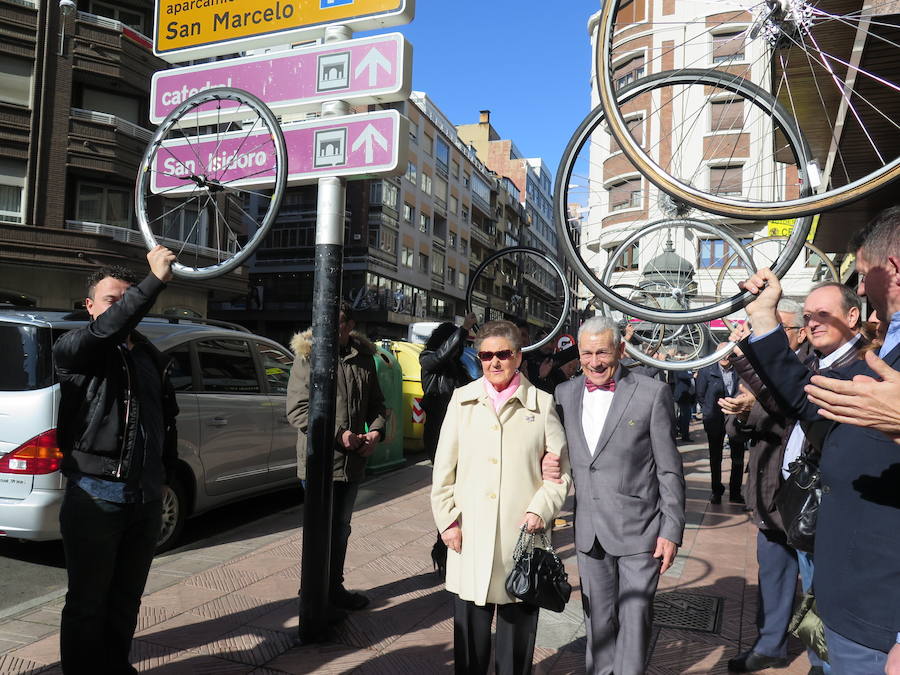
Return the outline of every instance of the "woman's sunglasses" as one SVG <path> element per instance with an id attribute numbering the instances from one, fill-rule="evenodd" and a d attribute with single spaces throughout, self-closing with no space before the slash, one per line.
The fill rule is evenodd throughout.
<path id="1" fill-rule="evenodd" d="M 505 361 L 511 358 L 514 354 L 513 350 L 506 349 L 494 352 L 488 351 L 479 351 L 477 354 L 478 358 L 483 362 L 492 361 L 495 356 L 501 361 Z"/>

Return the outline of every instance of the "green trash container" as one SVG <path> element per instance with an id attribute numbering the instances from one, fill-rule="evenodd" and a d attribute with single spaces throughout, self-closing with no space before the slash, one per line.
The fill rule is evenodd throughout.
<path id="1" fill-rule="evenodd" d="M 375 474 L 384 472 L 396 467 L 404 465 L 403 445 L 402 408 L 403 403 L 402 390 L 402 375 L 399 363 L 393 353 L 379 346 L 374 357 L 379 384 L 385 400 L 386 416 L 385 439 L 377 445 L 374 453 L 370 456 L 367 466 L 367 472 Z"/>

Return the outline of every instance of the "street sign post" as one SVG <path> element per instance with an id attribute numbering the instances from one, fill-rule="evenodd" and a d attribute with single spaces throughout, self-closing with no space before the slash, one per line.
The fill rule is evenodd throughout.
<path id="1" fill-rule="evenodd" d="M 400 168 L 400 159 L 406 157 L 408 137 L 407 120 L 393 110 L 344 116 L 325 117 L 281 125 L 287 147 L 288 169 L 288 185 L 311 183 L 324 176 L 344 176 L 362 178 L 395 172 Z M 272 184 L 275 172 L 274 159 L 259 140 L 266 131 L 251 133 L 240 130 L 224 134 L 163 142 L 166 152 L 157 153 L 152 170 L 151 191 L 172 196 L 191 193 L 196 187 L 187 177 L 191 175 L 204 175 L 230 187 L 263 187 Z"/>
<path id="2" fill-rule="evenodd" d="M 399 32 L 374 37 L 317 45 L 285 51 L 159 71 L 152 77 L 150 120 L 157 125 L 170 112 L 193 94 L 218 86 L 227 86 L 247 91 L 263 100 L 275 114 L 281 115 L 318 110 L 323 102 L 336 99 L 351 100 L 357 104 L 387 102 L 406 99 L 411 90 L 411 47 Z M 226 121 L 238 118 L 229 116 L 228 106 L 218 110 L 210 104 L 206 115 L 201 114 L 197 121 L 202 124 L 206 120 Z"/>
<path id="3" fill-rule="evenodd" d="M 340 24 L 357 31 L 391 27 L 408 23 L 414 14 L 414 0 L 155 0 L 154 54 L 171 63 L 175 63 L 308 40 L 320 38 L 329 24 Z"/>

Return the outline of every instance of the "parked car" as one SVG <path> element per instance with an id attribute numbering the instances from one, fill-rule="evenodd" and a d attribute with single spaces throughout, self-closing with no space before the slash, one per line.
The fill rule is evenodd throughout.
<path id="1" fill-rule="evenodd" d="M 229 502 L 296 485 L 296 433 L 285 416 L 285 400 L 292 359 L 290 351 L 273 341 L 247 332 L 239 326 L 193 319 L 145 318 L 137 329 L 173 360 L 170 375 L 178 400 L 178 469 L 165 488 L 159 550 L 167 550 L 176 544 L 185 519 Z M 60 395 L 52 360 L 52 344 L 64 332 L 87 324 L 87 313 L 0 309 L 0 536 L 31 540 L 59 539 L 58 513 L 66 481 L 59 471 L 61 456 L 56 440 L 56 422 Z"/>

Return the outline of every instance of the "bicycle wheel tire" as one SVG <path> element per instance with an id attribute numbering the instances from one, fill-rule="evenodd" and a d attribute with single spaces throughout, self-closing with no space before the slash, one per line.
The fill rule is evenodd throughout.
<path id="1" fill-rule="evenodd" d="M 562 329 L 568 319 L 571 305 L 571 291 L 562 268 L 555 260 L 540 250 L 525 246 L 515 246 L 499 250 L 485 258 L 470 276 L 466 291 L 467 311 L 476 313 L 489 308 L 499 316 L 525 319 L 527 312 L 526 300 L 530 298 L 542 308 L 537 313 L 537 318 L 543 320 L 545 336 L 522 348 L 523 352 L 533 351 L 549 343 Z M 485 304 L 476 303 L 476 294 L 482 294 Z M 521 298 L 518 303 L 510 302 L 514 296 Z M 556 278 L 550 278 L 548 270 L 552 270 Z M 492 300 L 502 306 L 488 305 Z M 498 285 L 496 281 L 497 276 L 502 277 Z M 505 298 L 504 291 L 510 291 Z"/>
<path id="2" fill-rule="evenodd" d="M 554 191 L 554 204 L 558 237 L 565 256 L 581 280 L 594 295 L 638 318 L 661 323 L 694 323 L 708 321 L 731 313 L 750 299 L 746 292 L 736 295 L 728 301 L 719 302 L 708 307 L 652 311 L 622 301 L 611 293 L 608 286 L 597 277 L 578 250 L 585 245 L 583 227 L 577 238 L 572 231 L 581 224 L 570 225 L 578 203 L 570 194 L 579 186 L 576 179 L 583 179 L 585 173 L 595 170 L 597 148 L 592 139 L 606 119 L 603 109 L 598 106 L 587 115 L 570 140 L 561 160 Z M 783 134 L 785 141 L 784 148 L 790 153 L 801 177 L 809 155 L 806 140 L 786 110 L 768 92 L 748 81 L 716 70 L 694 69 L 659 73 L 642 78 L 624 87 L 619 93 L 620 104 L 631 103 L 639 96 L 667 87 L 683 87 L 716 88 L 730 95 L 738 95 Z M 801 249 L 813 219 L 805 215 L 797 220 L 789 243 L 773 270 L 778 275 L 788 269 Z M 609 209 L 603 209 L 597 194 L 606 190 L 589 179 L 587 194 L 580 192 L 576 195 L 587 199 L 589 213 L 598 205 L 603 219 L 610 214 Z M 675 202 L 673 212 L 682 212 L 682 202 Z M 590 227 L 606 232 L 602 221 L 599 226 L 589 223 Z M 609 158 L 599 149 L 603 163 Z M 582 167 L 586 161 L 589 168 Z"/>
<path id="3" fill-rule="evenodd" d="M 891 11 L 885 3 L 836 3 L 825 0 L 782 2 L 775 0 L 734 0 L 724 7 L 699 0 L 679 0 L 656 27 L 639 0 L 613 0 L 604 3 L 598 20 L 594 59 L 600 104 L 607 117 L 609 129 L 630 161 L 654 184 L 676 198 L 707 212 L 746 219 L 780 219 L 820 213 L 859 199 L 900 177 L 900 148 L 892 142 L 898 131 L 898 80 L 895 67 L 900 31 L 896 23 L 879 20 Z M 649 155 L 631 135 L 615 90 L 622 81 L 671 67 L 676 61 L 685 68 L 710 63 L 750 77 L 768 88 L 791 109 L 802 112 L 804 123 L 824 126 L 816 150 L 816 164 L 808 164 L 810 175 L 820 175 L 817 192 L 752 203 L 681 181 L 664 162 Z M 627 73 L 634 52 L 641 52 L 644 60 Z M 643 48 L 628 28 L 639 22 Z"/>
<path id="4" fill-rule="evenodd" d="M 277 119 L 263 102 L 248 92 L 227 87 L 217 87 L 193 95 L 169 114 L 158 128 L 143 155 L 135 188 L 135 207 L 139 228 L 149 250 L 161 243 L 172 249 L 178 257 L 172 272 L 180 278 L 209 279 L 227 273 L 245 262 L 263 240 L 277 215 L 284 192 L 288 170 L 285 140 Z M 228 118 L 242 121 L 200 120 L 200 114 L 215 109 L 218 116 L 224 107 L 228 109 Z"/>

